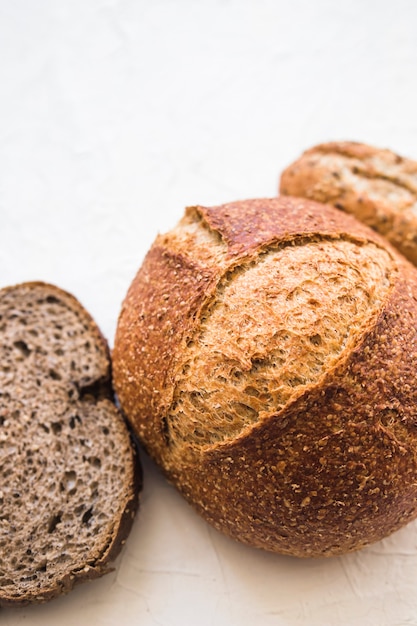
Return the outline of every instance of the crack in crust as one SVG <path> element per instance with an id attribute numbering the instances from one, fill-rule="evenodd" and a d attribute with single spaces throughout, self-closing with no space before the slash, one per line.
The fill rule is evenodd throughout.
<path id="1" fill-rule="evenodd" d="M 372 244 L 361 244 L 345 239 L 337 240 L 316 236 L 269 247 L 254 260 L 241 264 L 225 273 L 215 292 L 201 312 L 196 331 L 188 341 L 177 371 L 173 400 L 163 422 L 167 444 L 180 448 L 189 444 L 199 447 L 234 438 L 247 427 L 283 409 L 285 405 L 319 380 L 340 358 L 345 349 L 353 349 L 370 318 L 378 312 L 391 284 L 390 272 L 391 258 L 387 252 Z"/>

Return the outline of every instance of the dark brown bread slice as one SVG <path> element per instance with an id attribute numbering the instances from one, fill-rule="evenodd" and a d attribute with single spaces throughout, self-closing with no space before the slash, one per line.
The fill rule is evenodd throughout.
<path id="1" fill-rule="evenodd" d="M 382 149 L 356 142 L 331 142 L 318 145 L 304 152 L 300 158 L 289 166 L 282 174 L 280 182 L 280 194 L 302 197 L 333 205 L 353 215 L 383 235 L 412 262 L 417 266 L 417 162 L 403 157 L 387 149 Z"/>
<path id="2" fill-rule="evenodd" d="M 140 484 L 140 466 L 127 427 L 113 401 L 110 379 L 110 359 L 107 345 L 94 321 L 74 297 L 54 286 L 42 283 L 26 283 L 0 290 L 0 605 L 20 605 L 48 600 L 61 593 L 67 592 L 78 582 L 100 576 L 109 571 L 109 562 L 117 556 L 130 530 L 137 507 Z"/>
<path id="3" fill-rule="evenodd" d="M 257 547 L 298 556 L 326 556 L 351 551 L 385 536 L 417 516 L 417 294 L 417 271 L 379 235 L 344 212 L 307 200 L 282 197 L 232 203 L 216 207 L 192 207 L 173 230 L 157 238 L 131 285 L 120 314 L 113 355 L 114 382 L 122 407 L 142 441 L 173 483 L 209 522 L 232 537 Z"/>

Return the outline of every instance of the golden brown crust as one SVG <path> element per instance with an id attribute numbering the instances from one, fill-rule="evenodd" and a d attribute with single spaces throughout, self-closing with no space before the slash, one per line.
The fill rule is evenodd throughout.
<path id="1" fill-rule="evenodd" d="M 235 202 L 212 208 L 198 207 L 196 209 L 211 228 L 219 232 L 222 238 L 227 244 L 229 257 L 241 257 L 245 255 L 256 254 L 258 249 L 266 246 L 275 241 L 287 241 L 299 236 L 306 236 L 318 233 L 322 236 L 331 236 L 338 237 L 341 231 L 346 231 L 346 219 L 333 210 L 323 206 L 319 212 L 316 206 L 310 202 L 294 201 L 290 198 L 276 199 L 257 199 L 240 202 Z M 352 228 L 355 238 L 369 239 L 368 229 L 362 229 L 361 225 L 352 222 Z"/>
<path id="2" fill-rule="evenodd" d="M 114 382 L 123 379 L 122 387 L 119 392 L 125 414 L 133 419 L 133 426 L 141 440 L 145 442 L 156 433 L 155 446 L 164 445 L 164 423 L 159 414 L 170 404 L 173 385 L 172 374 L 177 354 L 193 325 L 195 316 L 213 280 L 213 272 L 197 265 L 174 251 L 170 253 L 160 245 L 157 240 L 145 259 L 127 294 L 120 314 L 118 330 L 113 352 L 113 363 L 117 363 L 117 372 L 114 376 Z M 137 388 L 140 379 L 142 389 Z"/>
<path id="3" fill-rule="evenodd" d="M 305 394 L 283 410 L 235 440 L 207 451 L 197 462 L 173 468 L 171 477 L 189 499 L 211 523 L 234 537 L 256 546 L 298 556 L 317 556 L 343 553 L 380 539 L 416 516 L 416 482 L 416 393 L 411 383 L 416 360 L 415 352 L 404 364 L 404 345 L 414 345 L 416 316 L 400 293 L 403 286 L 399 284 L 390 304 L 362 345 L 319 386 Z M 409 325 L 409 314 L 415 327 Z M 417 287 L 414 279 L 414 294 Z"/>
<path id="4" fill-rule="evenodd" d="M 416 418 L 417 394 L 413 383 L 417 360 L 417 279 L 415 270 L 404 261 L 378 235 L 349 216 L 330 207 L 289 197 L 233 203 L 215 208 L 195 207 L 189 210 L 203 222 L 203 227 L 214 231 L 227 251 L 221 255 L 200 253 L 174 233 L 158 238 L 131 286 L 120 315 L 113 356 L 114 382 L 123 408 L 139 437 L 170 479 L 209 522 L 236 539 L 269 550 L 300 556 L 334 555 L 355 549 L 382 538 L 414 517 L 417 509 Z M 199 329 L 224 275 L 245 263 L 256 262 L 269 247 L 301 240 L 308 242 L 316 239 L 352 241 L 359 246 L 374 245 L 387 252 L 390 287 L 381 304 L 368 315 L 355 340 L 317 380 L 292 397 L 286 405 L 218 442 L 202 439 L 201 444 L 173 441 L 168 419 L 188 343 L 198 339 Z"/>
<path id="5" fill-rule="evenodd" d="M 308 150 L 282 173 L 280 184 L 280 194 L 303 197 L 330 204 L 353 215 L 383 235 L 413 263 L 417 265 L 417 162 L 402 157 L 389 150 L 375 148 L 368 145 L 352 142 L 331 142 L 313 147 Z"/>

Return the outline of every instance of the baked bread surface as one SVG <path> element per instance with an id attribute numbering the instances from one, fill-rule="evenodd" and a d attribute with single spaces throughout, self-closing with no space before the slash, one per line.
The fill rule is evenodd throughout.
<path id="1" fill-rule="evenodd" d="M 280 194 L 303 197 L 330 204 L 353 215 L 386 237 L 404 256 L 417 266 L 417 162 L 403 157 L 387 149 L 382 149 L 355 142 L 331 142 L 318 145 L 308 150 L 282 173 L 280 183 Z"/>
<path id="2" fill-rule="evenodd" d="M 48 600 L 71 589 L 77 583 L 110 572 L 110 562 L 117 556 L 131 528 L 138 501 L 140 482 L 140 467 L 126 424 L 114 403 L 110 377 L 110 356 L 106 342 L 91 317 L 73 296 L 52 285 L 41 283 L 26 283 L 0 290 L 1 372 L 0 377 L 0 605 L 18 606 Z"/>
<path id="3" fill-rule="evenodd" d="M 113 354 L 114 384 L 123 409 L 144 446 L 193 506 L 216 528 L 249 545 L 296 556 L 334 555 L 357 549 L 394 531 L 416 515 L 416 393 L 413 376 L 417 365 L 417 278 L 415 269 L 374 232 L 341 211 L 310 201 L 285 197 L 232 203 L 214 208 L 190 207 L 176 229 L 157 238 L 127 293 L 120 315 Z"/>

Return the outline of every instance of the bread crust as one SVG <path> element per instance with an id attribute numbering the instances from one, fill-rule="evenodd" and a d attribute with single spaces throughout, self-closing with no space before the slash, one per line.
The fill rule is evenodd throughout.
<path id="1" fill-rule="evenodd" d="M 89 372 L 74 380 L 80 394 L 87 394 L 85 416 L 90 412 L 89 405 L 99 407 L 101 412 L 105 412 L 114 427 L 114 433 L 126 453 L 125 474 L 121 477 L 120 500 L 116 503 L 118 512 L 108 525 L 108 534 L 102 537 L 100 545 L 86 553 L 85 561 L 70 561 L 67 569 L 64 573 L 52 575 L 46 584 L 36 583 L 20 586 L 19 579 L 21 572 L 16 572 L 16 587 L 9 585 L 0 588 L 0 607 L 21 607 L 29 604 L 46 602 L 64 593 L 68 593 L 73 587 L 81 582 L 94 579 L 111 571 L 113 562 L 120 552 L 130 532 L 139 504 L 139 493 L 142 487 L 142 471 L 135 436 L 126 423 L 121 413 L 115 405 L 111 379 L 111 364 L 109 347 L 98 326 L 90 315 L 73 295 L 54 285 L 39 281 L 33 281 L 3 288 L 0 292 L 0 297 L 16 297 L 16 311 L 19 310 L 18 298 L 21 291 L 34 293 L 34 297 L 57 299 L 76 315 L 87 330 L 90 343 L 97 346 L 94 363 Z M 51 506 L 64 509 L 72 504 L 57 502 Z M 97 418 L 97 429 L 101 428 L 99 416 L 92 414 L 92 418 Z M 53 449 L 42 452 L 52 458 L 54 453 Z M 7 405 L 2 397 L 2 405 L 0 409 L 5 409 L 7 415 Z M 40 525 L 36 532 L 49 532 Z M 72 468 L 72 461 L 69 457 L 66 461 L 69 465 L 66 469 Z M 20 390 L 15 388 L 15 395 L 19 399 Z M 49 494 L 41 493 L 39 497 L 45 498 Z M 36 492 L 37 485 L 33 482 L 32 488 Z M 63 467 L 56 463 L 57 471 Z M 82 403 L 78 403 L 78 410 L 82 408 Z M 25 324 L 23 333 L 27 333 Z M 31 442 L 27 442 L 29 450 Z M 23 471 L 31 469 L 27 466 Z M 57 481 L 61 478 L 57 473 Z"/>
<path id="2" fill-rule="evenodd" d="M 404 256 L 417 266 L 417 162 L 403 157 L 387 149 L 381 149 L 357 142 L 328 142 L 314 147 L 304 152 L 301 157 L 285 169 L 281 176 L 279 189 L 281 194 L 307 198 L 332 205 L 351 214 L 387 238 Z"/>
<path id="3" fill-rule="evenodd" d="M 220 238 L 225 252 L 215 261 L 197 247 L 190 250 L 171 234 L 158 237 L 132 283 L 120 312 L 113 356 L 114 382 L 121 406 L 146 449 L 192 505 L 215 527 L 242 542 L 264 549 L 297 556 L 329 556 L 354 550 L 384 537 L 417 516 L 416 418 L 417 394 L 413 380 L 417 362 L 417 272 L 376 233 L 344 213 L 312 201 L 283 197 L 232 203 L 214 208 L 192 207 L 186 214 L 195 216 Z M 172 441 L 168 419 L 178 378 L 178 368 L 188 343 L 194 340 L 202 323 L 202 316 L 223 276 L 237 266 L 255 259 L 271 246 L 315 237 L 356 242 L 359 246 L 371 244 L 386 251 L 390 260 L 391 285 L 381 305 L 366 321 L 353 347 L 343 351 L 334 365 L 280 408 L 222 441 L 178 444 Z"/>

